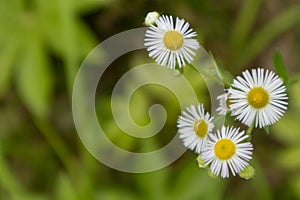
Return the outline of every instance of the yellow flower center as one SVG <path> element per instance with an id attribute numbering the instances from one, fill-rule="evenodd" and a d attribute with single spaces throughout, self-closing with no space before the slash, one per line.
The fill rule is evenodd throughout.
<path id="1" fill-rule="evenodd" d="M 177 31 L 172 31 L 174 30 L 166 32 L 163 38 L 163 42 L 165 46 L 165 47 L 171 50 L 177 50 L 181 48 L 183 44 L 183 38 L 182 34 Z"/>
<path id="2" fill-rule="evenodd" d="M 253 107 L 257 109 L 263 108 L 264 107 L 268 104 L 269 100 L 269 96 L 266 90 L 261 87 L 255 87 L 248 92 L 247 97 L 248 103 Z"/>
<path id="3" fill-rule="evenodd" d="M 204 120 L 200 119 L 201 120 L 196 121 L 194 125 L 194 130 L 197 135 L 202 138 L 204 138 L 206 136 L 208 129 L 208 125 Z"/>
<path id="4" fill-rule="evenodd" d="M 229 139 L 221 139 L 216 143 L 214 147 L 214 151 L 216 156 L 217 157 L 222 160 L 227 160 L 231 158 L 234 155 L 236 148 L 233 142 Z"/>
<path id="5" fill-rule="evenodd" d="M 225 103 L 226 103 L 227 108 L 230 108 L 231 102 L 229 98 L 229 96 L 228 96 Z"/>

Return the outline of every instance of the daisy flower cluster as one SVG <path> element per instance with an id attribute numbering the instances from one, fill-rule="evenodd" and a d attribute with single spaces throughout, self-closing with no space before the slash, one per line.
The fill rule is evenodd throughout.
<path id="1" fill-rule="evenodd" d="M 245 131 L 240 131 L 238 128 L 222 126 L 220 130 L 213 131 L 214 125 L 212 121 L 213 119 L 208 112 L 205 112 L 203 103 L 196 106 L 192 105 L 190 106 L 183 111 L 181 116 L 179 116 L 177 125 L 178 129 L 179 137 L 183 142 L 184 146 L 191 150 L 193 150 L 199 155 L 198 159 L 199 167 L 205 167 L 209 166 L 210 170 L 213 175 L 225 178 L 229 177 L 229 172 L 235 175 L 244 170 L 248 166 L 252 156 L 253 145 L 246 140 L 249 136 L 245 134 Z"/>
<path id="2" fill-rule="evenodd" d="M 242 73 L 242 76 L 238 76 L 234 79 L 230 88 L 226 89 L 224 93 L 218 96 L 219 104 L 217 111 L 220 115 L 228 114 L 249 127 L 246 134 L 245 130 L 241 130 L 232 126 L 223 126 L 219 129 L 214 131 L 213 117 L 207 112 L 204 111 L 204 104 L 192 105 L 185 109 L 179 117 L 177 126 L 178 128 L 179 138 L 181 138 L 184 146 L 198 154 L 199 154 L 198 161 L 199 167 L 209 167 L 210 173 L 215 176 L 219 176 L 223 178 L 228 178 L 230 173 L 234 176 L 238 174 L 243 178 L 248 179 L 254 177 L 254 168 L 248 163 L 252 158 L 253 145 L 250 141 L 250 135 L 253 127 L 263 128 L 271 125 L 278 121 L 284 114 L 287 109 L 287 98 L 286 88 L 282 80 L 272 71 L 260 68 L 247 70 Z"/>
<path id="3" fill-rule="evenodd" d="M 234 177 L 237 173 L 241 177 L 247 179 L 252 178 L 255 173 L 255 169 L 248 163 L 252 160 L 253 148 L 250 137 L 253 128 L 265 128 L 277 122 L 284 114 L 288 107 L 286 88 L 282 80 L 273 72 L 269 70 L 261 68 L 243 71 L 241 76 L 236 77 L 230 87 L 217 97 L 219 104 L 217 111 L 219 115 L 225 115 L 233 118 L 239 121 L 248 127 L 247 131 L 241 129 L 233 126 L 226 126 L 216 129 L 213 122 L 214 118 L 210 113 L 206 111 L 203 104 L 191 105 L 185 109 L 179 117 L 177 123 L 179 137 L 182 141 L 184 146 L 199 155 L 197 159 L 199 167 L 208 169 L 211 176 L 227 178 L 232 174 Z M 146 32 L 144 41 L 150 57 L 155 59 L 156 63 L 167 67 L 171 69 L 179 69 L 193 61 L 196 50 L 200 48 L 199 42 L 195 39 L 197 35 L 190 26 L 188 22 L 183 19 L 176 18 L 176 20 L 171 16 L 161 15 L 156 12 L 149 12 L 145 19 L 145 25 L 149 26 Z"/>

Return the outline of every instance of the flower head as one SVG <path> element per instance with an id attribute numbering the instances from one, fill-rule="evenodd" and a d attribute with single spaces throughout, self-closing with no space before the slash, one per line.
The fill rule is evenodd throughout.
<path id="1" fill-rule="evenodd" d="M 216 175 L 225 178 L 229 177 L 229 170 L 234 176 L 238 173 L 244 169 L 248 165 L 248 161 L 252 159 L 252 153 L 253 147 L 250 142 L 241 142 L 249 136 L 244 134 L 244 131 L 240 132 L 239 133 L 239 129 L 231 127 L 227 127 L 223 126 L 220 131 L 218 129 L 216 134 L 209 134 L 208 138 L 204 146 L 202 154 L 202 158 L 206 165 L 210 165 L 211 172 Z"/>
<path id="2" fill-rule="evenodd" d="M 191 63 L 195 54 L 194 50 L 198 49 L 200 46 L 197 40 L 192 38 L 198 35 L 189 28 L 189 23 L 182 19 L 176 18 L 176 23 L 174 24 L 173 16 L 165 16 L 163 15 L 158 18 L 154 20 L 156 25 L 157 26 L 151 25 L 146 32 L 145 39 L 145 45 L 147 48 L 150 57 L 155 58 L 157 63 L 162 65 L 167 66 L 171 69 L 175 69 L 177 63 L 180 68 L 184 66 L 186 62 Z"/>
<path id="3" fill-rule="evenodd" d="M 200 153 L 207 138 L 207 135 L 211 132 L 214 127 L 214 125 L 212 122 L 213 117 L 210 117 L 210 114 L 205 112 L 203 104 L 199 104 L 198 106 L 191 105 L 190 107 L 186 108 L 186 109 L 179 118 L 178 120 L 177 127 L 179 128 L 178 132 L 179 134 L 179 138 L 183 140 L 183 142 L 184 146 L 192 150 L 195 150 L 196 153 Z"/>
<path id="4" fill-rule="evenodd" d="M 230 112 L 230 103 L 228 90 L 225 90 L 225 93 L 222 94 L 217 97 L 217 100 L 219 100 L 219 106 L 216 111 L 221 115 L 225 115 L 229 110 Z"/>
<path id="5" fill-rule="evenodd" d="M 281 118 L 287 109 L 288 104 L 286 101 L 288 98 L 286 92 L 286 88 L 283 84 L 283 82 L 274 72 L 260 68 L 256 69 L 252 69 L 251 73 L 248 70 L 243 73 L 243 77 L 238 76 L 234 81 L 229 91 L 230 107 L 232 111 L 232 115 L 237 117 L 237 119 L 241 121 L 245 124 L 249 126 L 255 121 L 255 127 L 259 127 L 259 128 L 273 124 Z"/>
<path id="6" fill-rule="evenodd" d="M 155 24 L 155 21 L 160 15 L 158 12 L 155 11 L 147 13 L 147 15 L 146 15 L 144 24 L 147 26 L 151 26 L 151 25 Z"/>

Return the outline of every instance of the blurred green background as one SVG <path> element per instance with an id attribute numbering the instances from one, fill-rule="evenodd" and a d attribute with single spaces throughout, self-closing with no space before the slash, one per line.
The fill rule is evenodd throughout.
<path id="1" fill-rule="evenodd" d="M 73 82 L 77 71 L 82 61 L 95 46 L 110 36 L 129 29 L 141 27 L 146 13 L 155 10 L 163 14 L 168 14 L 186 19 L 198 34 L 198 39 L 205 49 L 213 54 L 218 63 L 236 76 L 246 68 L 261 67 L 273 69 L 273 57 L 276 50 L 281 52 L 290 78 L 300 73 L 300 0 L 294 0 L 249 0 L 237 1 L 199 0 L 149 1 L 125 0 L 0 0 L 0 199 L 155 199 L 159 200 L 170 199 L 262 199 L 300 199 L 300 124 L 300 82 L 288 87 L 289 109 L 286 114 L 278 123 L 271 127 L 269 136 L 262 130 L 253 130 L 254 158 L 252 163 L 256 170 L 256 176 L 248 181 L 235 177 L 224 180 L 215 180 L 209 177 L 206 171 L 197 167 L 196 155 L 189 150 L 179 159 L 171 165 L 161 170 L 143 174 L 132 174 L 120 172 L 109 168 L 99 162 L 90 155 L 82 144 L 76 132 L 72 118 L 71 99 Z M 99 120 L 112 141 L 122 148 L 138 152 L 147 149 L 156 149 L 166 144 L 176 133 L 176 120 L 181 111 L 174 95 L 164 88 L 156 86 L 146 86 L 137 91 L 132 98 L 133 105 L 132 114 L 138 124 L 145 125 L 149 122 L 147 108 L 154 103 L 160 103 L 165 107 L 169 116 L 165 126 L 157 137 L 147 140 L 135 140 L 123 133 L 115 124 L 109 107 L 112 88 L 119 78 L 136 63 L 150 61 L 145 50 L 124 56 L 117 61 L 105 72 L 103 80 L 105 84 L 99 90 L 102 100 L 97 106 Z M 199 101 L 209 103 L 206 87 L 202 80 L 188 70 L 184 72 L 199 95 Z"/>

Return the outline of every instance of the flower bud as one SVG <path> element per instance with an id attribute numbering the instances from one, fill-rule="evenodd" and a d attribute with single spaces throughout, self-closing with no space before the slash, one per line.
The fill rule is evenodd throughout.
<path id="1" fill-rule="evenodd" d="M 204 161 L 202 159 L 200 154 L 197 158 L 197 160 L 199 168 L 206 168 L 206 165 Z"/>
<path id="2" fill-rule="evenodd" d="M 155 20 L 161 15 L 157 12 L 156 11 L 152 12 L 147 13 L 144 23 L 147 27 L 148 26 L 155 24 Z"/>
<path id="3" fill-rule="evenodd" d="M 254 177 L 255 173 L 255 169 L 250 165 L 249 164 L 246 168 L 245 166 L 245 169 L 239 172 L 239 175 L 240 177 L 245 179 L 248 180 Z"/>

